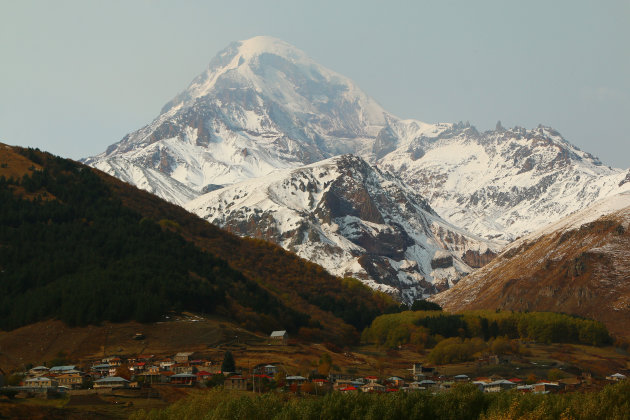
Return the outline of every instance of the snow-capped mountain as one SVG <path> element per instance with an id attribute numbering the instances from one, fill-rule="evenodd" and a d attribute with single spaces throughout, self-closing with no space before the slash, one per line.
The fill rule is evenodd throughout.
<path id="1" fill-rule="evenodd" d="M 450 276 L 432 274 L 426 263 L 440 247 L 422 253 L 409 244 L 402 255 L 394 250 L 395 258 L 364 248 L 365 255 L 379 255 L 390 260 L 378 270 L 368 270 L 366 257 L 351 264 L 354 247 L 363 247 L 349 239 L 360 231 L 378 238 L 386 224 L 393 237 L 402 238 L 394 226 L 360 217 L 363 222 L 311 221 L 311 207 L 297 207 L 290 201 L 261 197 L 254 202 L 240 200 L 247 188 L 261 189 L 247 194 L 261 194 L 280 173 L 290 180 L 292 172 L 314 171 L 303 167 L 334 157 L 350 153 L 379 168 L 378 176 L 404 180 L 395 182 L 411 198 L 410 186 L 418 202 L 426 201 L 449 224 L 451 230 L 471 238 L 470 234 L 505 243 L 580 209 L 597 200 L 630 189 L 630 172 L 603 166 L 595 157 L 574 147 L 550 127 L 530 129 L 500 127 L 482 134 L 468 124 L 431 124 L 413 120 L 402 120 L 388 113 L 347 78 L 319 65 L 294 46 L 270 37 L 257 37 L 231 44 L 211 61 L 207 69 L 163 108 L 159 116 L 148 125 L 128 135 L 101 154 L 84 162 L 177 204 L 183 205 L 239 233 L 269 238 L 341 274 L 350 273 L 404 290 L 407 270 L 424 278 L 431 285 Z M 407 225 L 383 212 L 381 219 L 395 221 L 419 247 L 429 236 L 420 222 Z M 477 268 L 490 260 L 493 255 L 471 245 L 466 261 Z M 322 259 L 317 250 L 329 245 L 344 257 Z M 339 226 L 344 232 L 329 237 L 319 233 L 326 224 Z M 291 234 L 297 224 L 313 228 L 317 235 Z M 454 257 L 454 270 L 461 274 L 469 269 L 458 265 L 461 253 Z M 393 263 L 404 260 L 417 262 L 418 270 Z M 405 297 L 433 290 L 425 284 Z M 399 209 L 390 208 L 387 214 L 407 211 L 401 203 Z M 277 218 L 290 216 L 293 228 Z M 245 226 L 251 220 L 264 227 Z M 393 193 L 389 186 L 379 194 Z M 188 202 L 211 192 L 200 201 Z M 380 226 L 371 231 L 370 222 Z M 214 206 L 222 211 L 207 212 Z"/>
<path id="2" fill-rule="evenodd" d="M 379 132 L 386 122 L 387 113 L 350 80 L 317 64 L 298 49 L 282 41 L 269 37 L 257 37 L 231 44 L 211 61 L 207 70 L 193 80 L 189 87 L 164 106 L 159 116 L 150 124 L 124 138 L 100 155 L 84 160 L 89 164 L 176 203 L 182 204 L 192 198 L 220 186 L 264 175 L 281 168 L 293 168 L 345 153 L 369 153 Z"/>
<path id="3" fill-rule="evenodd" d="M 630 183 L 623 183 L 627 176 L 624 171 L 605 166 L 596 158 L 570 144 L 555 130 L 543 126 L 530 130 L 517 127 L 505 130 L 498 124 L 496 130 L 480 133 L 470 125 L 456 124 L 430 137 L 422 136 L 398 141 L 393 150 L 378 161 L 380 167 L 398 174 L 417 192 L 427 198 L 433 208 L 448 221 L 484 237 L 510 240 L 533 231 L 570 213 L 581 209 L 599 199 L 630 189 Z M 397 137 L 404 139 L 405 134 Z"/>
<path id="4" fill-rule="evenodd" d="M 512 243 L 497 257 L 487 265 L 465 278 L 452 288 L 430 298 L 452 311 L 476 309 L 500 309 L 566 312 L 593 318 L 604 322 L 612 332 L 629 338 L 630 302 L 630 190 L 599 201 L 588 207 Z"/>
<path id="5" fill-rule="evenodd" d="M 206 194 L 188 203 L 185 208 L 212 222 L 240 235 L 251 236 L 273 241 L 305 258 L 321 265 L 333 274 L 358 278 L 375 288 L 391 293 L 408 303 L 422 296 L 446 289 L 473 270 L 467 263 L 474 265 L 484 255 L 493 255 L 503 245 L 476 237 L 450 224 L 439 217 L 424 199 L 410 191 L 399 178 L 375 169 L 358 156 L 342 155 L 296 169 L 280 170 L 264 177 L 241 182 Z"/>

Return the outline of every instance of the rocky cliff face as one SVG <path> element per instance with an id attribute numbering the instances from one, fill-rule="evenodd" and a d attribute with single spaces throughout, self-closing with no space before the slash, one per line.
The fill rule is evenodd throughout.
<path id="1" fill-rule="evenodd" d="M 189 203 L 186 207 L 209 221 L 241 235 L 254 236 L 275 242 L 303 257 L 322 265 L 334 274 L 358 278 L 375 288 L 388 292 L 407 302 L 449 287 L 472 270 L 461 258 L 467 253 L 484 254 L 495 252 L 502 244 L 481 239 L 449 224 L 440 218 L 423 198 L 410 191 L 400 179 L 375 169 L 362 159 L 352 155 L 343 155 L 297 169 L 280 171 L 259 179 L 236 184 L 207 194 Z"/>
<path id="2" fill-rule="evenodd" d="M 450 289 L 431 298 L 447 309 L 454 311 L 474 309 L 497 309 L 565 312 L 603 321 L 614 334 L 630 338 L 630 333 L 627 327 L 630 319 L 630 192 L 605 199 L 582 211 L 563 219 L 547 229 L 535 233 L 516 241 L 490 263 L 461 281 Z"/>

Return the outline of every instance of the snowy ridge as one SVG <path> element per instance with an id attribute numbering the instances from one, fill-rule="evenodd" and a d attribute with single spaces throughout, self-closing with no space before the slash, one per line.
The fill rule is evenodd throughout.
<path id="1" fill-rule="evenodd" d="M 357 277 L 372 287 L 395 295 L 407 302 L 449 287 L 472 270 L 462 259 L 466 251 L 481 253 L 498 250 L 503 244 L 481 239 L 449 224 L 436 215 L 426 202 L 407 188 L 399 179 L 376 170 L 357 156 L 343 155 L 297 169 L 277 171 L 262 178 L 245 181 L 204 195 L 187 204 L 186 208 L 211 222 L 242 235 L 259 237 L 273 241 L 305 258 L 320 264 L 336 275 Z"/>
<path id="2" fill-rule="evenodd" d="M 582 226 L 597 220 L 603 217 L 618 218 L 622 218 L 617 216 L 630 212 L 630 189 L 623 192 L 600 200 L 586 208 L 569 215 L 534 232 L 508 245 L 504 251 L 520 247 L 523 243 L 531 242 L 545 235 L 555 232 L 563 232 L 578 229 Z"/>
<path id="3" fill-rule="evenodd" d="M 624 171 L 603 166 L 596 158 L 574 147 L 552 129 L 541 126 L 532 130 L 518 128 L 500 129 L 479 134 L 473 127 L 461 125 L 444 131 L 432 138 L 422 136 L 388 154 L 377 162 L 380 167 L 398 174 L 418 192 L 427 198 L 434 209 L 446 219 L 484 237 L 510 240 L 536 230 L 599 199 L 630 189 L 630 183 L 620 185 L 625 175 Z"/>

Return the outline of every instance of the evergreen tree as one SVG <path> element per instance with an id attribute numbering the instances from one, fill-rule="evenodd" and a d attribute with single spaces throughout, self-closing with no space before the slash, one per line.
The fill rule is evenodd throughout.
<path id="1" fill-rule="evenodd" d="M 228 372 L 235 372 L 236 368 L 235 366 L 235 362 L 232 354 L 230 351 L 226 351 L 224 357 L 224 359 L 222 363 L 221 369 L 223 373 Z"/>

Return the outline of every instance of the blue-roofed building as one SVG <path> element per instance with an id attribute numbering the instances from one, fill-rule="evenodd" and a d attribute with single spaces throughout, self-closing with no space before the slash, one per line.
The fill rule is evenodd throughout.
<path id="1" fill-rule="evenodd" d="M 76 365 L 68 365 L 64 366 L 56 366 L 49 369 L 49 373 L 54 373 L 58 374 L 63 373 L 67 371 L 76 370 Z"/>
<path id="2" fill-rule="evenodd" d="M 129 381 L 121 377 L 115 376 L 107 377 L 98 380 L 94 382 L 94 388 L 124 388 L 128 387 Z"/>

